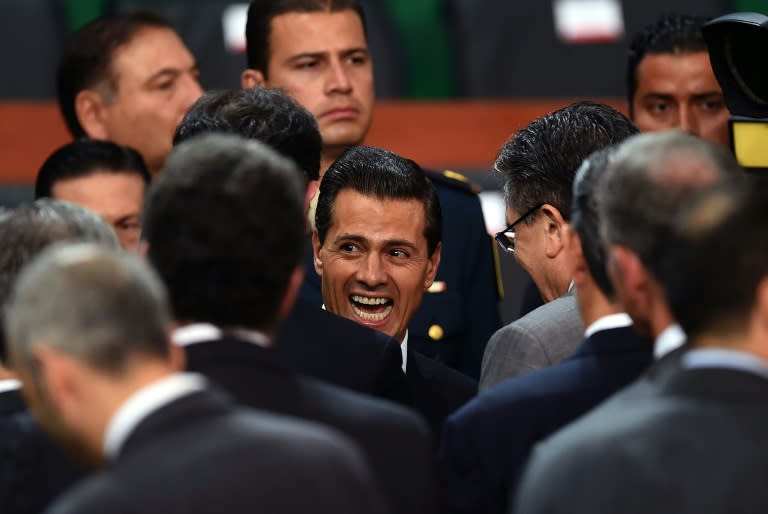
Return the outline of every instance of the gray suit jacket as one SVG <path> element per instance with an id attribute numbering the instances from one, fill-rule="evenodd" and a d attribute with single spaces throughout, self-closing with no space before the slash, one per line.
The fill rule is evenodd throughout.
<path id="1" fill-rule="evenodd" d="M 575 298 L 571 295 L 567 295 L 545 304 L 497 331 L 490 339 L 484 353 L 479 388 L 483 391 L 507 378 L 529 371 L 549 366 L 560 362 L 573 354 L 584 338 L 584 328 Z"/>
<path id="2" fill-rule="evenodd" d="M 765 407 L 768 396 L 768 379 L 752 373 L 731 369 L 682 369 L 676 364 L 639 382 L 629 390 L 558 433 L 537 448 L 520 487 L 516 512 L 520 514 L 563 513 L 736 513 L 764 512 L 768 503 L 768 446 L 764 443 L 768 424 L 768 411 Z"/>

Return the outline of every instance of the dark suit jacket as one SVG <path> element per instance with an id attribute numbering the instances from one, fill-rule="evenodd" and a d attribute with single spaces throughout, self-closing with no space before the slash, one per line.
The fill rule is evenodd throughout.
<path id="1" fill-rule="evenodd" d="M 402 370 L 402 356 L 399 344 L 390 337 L 323 310 L 320 302 L 313 304 L 299 298 L 289 315 L 281 324 L 276 335 L 275 350 L 281 360 L 299 373 L 335 384 L 339 386 L 409 405 L 410 397 Z"/>
<path id="2" fill-rule="evenodd" d="M 447 420 L 440 455 L 441 469 L 444 473 L 443 494 L 449 513 L 503 513 L 507 511 L 508 491 L 514 490 L 519 475 L 534 445 L 561 427 L 572 421 L 636 378 L 651 364 L 653 342 L 636 335 L 630 326 L 596 332 L 584 341 L 573 356 L 559 364 L 538 370 L 504 381 L 485 392 Z"/>
<path id="3" fill-rule="evenodd" d="M 381 489 L 395 513 L 434 513 L 436 493 L 432 440 L 425 424 L 416 414 L 403 407 L 295 374 L 281 364 L 273 353 L 252 343 L 230 339 L 195 343 L 185 347 L 189 370 L 202 373 L 224 388 L 240 402 L 252 407 L 330 425 L 348 436 L 362 448 Z"/>
<path id="4" fill-rule="evenodd" d="M 406 377 L 410 387 L 412 396 L 414 409 L 421 413 L 427 420 L 437 441 L 442 431 L 443 423 L 448 416 L 472 399 L 477 393 L 477 383 L 468 377 L 411 349 L 409 335 L 409 343 L 407 353 Z"/>
<path id="5" fill-rule="evenodd" d="M 496 248 L 493 239 L 488 235 L 478 197 L 469 183 L 444 174 L 426 171 L 427 175 L 435 186 L 441 206 L 443 219 L 443 234 L 441 260 L 435 281 L 445 284 L 445 290 L 425 293 L 420 307 L 409 324 L 409 344 L 414 349 L 476 379 L 480 376 L 480 368 L 486 344 L 491 336 L 501 325 L 499 310 L 499 291 L 494 253 Z M 315 270 L 310 246 L 305 256 L 305 279 L 300 293 L 300 297 L 317 305 L 322 304 L 321 281 Z"/>
<path id="6" fill-rule="evenodd" d="M 11 390 L 0 393 L 0 421 L 7 416 L 9 416 L 22 411 L 26 409 L 25 403 L 20 391 L 21 390 Z"/>
<path id="7" fill-rule="evenodd" d="M 207 391 L 189 394 L 161 408 L 142 421 L 129 436 L 116 460 L 102 472 L 83 482 L 57 501 L 50 511 L 55 514 L 126 513 L 193 513 L 229 514 L 263 512 L 268 513 L 355 513 L 382 512 L 381 502 L 361 455 L 347 439 L 335 432 L 317 425 L 263 413 L 236 408 L 222 397 Z"/>
<path id="8" fill-rule="evenodd" d="M 22 411 L 4 420 L 0 425 L 0 511 L 4 514 L 36 514 L 44 511 L 51 501 L 85 475 L 84 471 L 68 460 L 41 429 L 29 411 Z"/>
<path id="9" fill-rule="evenodd" d="M 766 445 L 768 381 L 765 377 L 735 369 L 683 369 L 678 366 L 651 376 L 643 394 L 635 394 L 631 401 L 613 402 L 610 409 L 599 409 L 558 433 L 537 447 L 524 477 L 518 497 L 519 511 L 525 513 L 590 512 L 657 513 L 740 513 L 763 512 L 768 504 L 768 449 Z"/>

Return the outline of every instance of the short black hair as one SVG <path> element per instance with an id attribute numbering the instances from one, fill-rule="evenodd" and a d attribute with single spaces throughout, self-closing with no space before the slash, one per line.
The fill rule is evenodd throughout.
<path id="1" fill-rule="evenodd" d="M 738 334 L 747 328 L 750 314 L 754 309 L 757 287 L 768 275 L 768 232 L 765 228 L 768 223 L 768 194 L 765 185 L 746 180 L 738 184 L 728 183 L 701 193 L 690 202 L 676 224 L 665 255 L 662 273 L 670 309 L 690 339 L 705 333 L 720 335 Z"/>
<path id="2" fill-rule="evenodd" d="M 167 286 L 174 315 L 177 320 L 208 322 L 223 327 L 239 327 L 268 331 L 277 320 L 278 307 L 294 270 L 299 264 L 304 251 L 306 223 L 303 207 L 305 191 L 300 174 L 295 164 L 264 144 L 229 134 L 206 134 L 189 140 L 174 148 L 161 175 L 153 182 L 145 205 L 144 220 L 144 237 L 148 244 L 148 257 Z"/>
<path id="3" fill-rule="evenodd" d="M 14 209 L 0 212 L 0 246 L 3 250 L 0 254 L 0 311 L 4 308 L 9 298 L 13 284 L 23 268 L 47 247 L 59 241 L 75 241 L 99 243 L 109 247 L 117 248 L 118 244 L 114 232 L 98 215 L 78 205 L 65 201 L 48 198 L 43 198 L 19 206 Z M 4 332 L 0 326 L 0 360 L 5 361 L 5 347 Z"/>
<path id="4" fill-rule="evenodd" d="M 360 18 L 365 35 L 366 27 L 364 12 L 360 0 L 251 0 L 248 10 L 246 28 L 246 44 L 247 64 L 248 68 L 261 71 L 263 75 L 267 78 L 270 49 L 269 44 L 272 20 L 279 15 L 295 12 L 309 13 L 314 12 L 337 12 L 349 9 L 354 10 Z"/>
<path id="5" fill-rule="evenodd" d="M 559 210 L 564 219 L 570 220 L 572 188 L 574 175 L 584 159 L 597 150 L 616 144 L 639 132 L 628 118 L 613 108 L 603 104 L 588 102 L 578 102 L 553 112 L 537 119 L 515 133 L 501 149 L 493 167 L 504 176 L 504 188 L 507 205 L 522 213 L 541 203 L 548 203 Z"/>
<path id="6" fill-rule="evenodd" d="M 131 41 L 139 31 L 147 27 L 155 27 L 172 29 L 170 22 L 158 14 L 144 11 L 137 11 L 100 17 L 84 26 L 71 35 L 65 46 L 57 71 L 57 94 L 60 111 L 69 130 L 73 137 L 78 138 L 87 136 L 77 117 L 75 106 L 76 95 L 81 91 L 101 85 L 106 88 L 104 94 L 115 92 L 115 82 L 111 66 L 116 50 Z"/>
<path id="7" fill-rule="evenodd" d="M 588 268 L 593 279 L 600 290 L 609 300 L 615 300 L 615 290 L 608 276 L 606 265 L 606 253 L 605 246 L 600 235 L 600 228 L 596 190 L 596 185 L 605 172 L 612 157 L 616 150 L 615 145 L 597 151 L 586 158 L 577 172 L 574 181 L 571 225 L 581 241 L 582 251 Z"/>
<path id="8" fill-rule="evenodd" d="M 633 101 L 637 88 L 637 69 L 644 57 L 649 54 L 684 54 L 709 51 L 703 36 L 702 27 L 712 18 L 701 16 L 685 15 L 677 13 L 670 13 L 662 16 L 652 23 L 646 26 L 632 38 L 628 52 L 626 78 L 628 105 L 630 116 L 633 116 Z"/>
<path id="9" fill-rule="evenodd" d="M 129 147 L 121 146 L 109 141 L 85 139 L 80 139 L 65 145 L 57 149 L 48 157 L 38 172 L 35 184 L 35 198 L 53 197 L 53 187 L 58 181 L 83 177 L 99 172 L 134 174 L 140 176 L 146 185 L 151 182 L 151 176 L 142 157 L 138 152 Z"/>
<path id="10" fill-rule="evenodd" d="M 349 148 L 331 165 L 321 181 L 315 219 L 319 242 L 322 244 L 331 225 L 334 205 L 338 192 L 349 188 L 363 195 L 379 199 L 408 200 L 414 199 L 423 203 L 425 211 L 425 222 L 424 235 L 427 241 L 428 253 L 431 257 L 442 239 L 442 212 L 435 188 L 419 166 L 413 161 L 387 151 L 370 147 L 359 146 Z"/>
<path id="11" fill-rule="evenodd" d="M 178 127 L 174 136 L 174 145 L 200 134 L 213 132 L 232 133 L 248 139 L 253 139 L 263 142 L 289 158 L 293 159 L 309 180 L 318 180 L 322 148 L 322 139 L 315 119 L 311 113 L 282 91 L 277 89 L 256 88 L 247 90 L 232 90 L 208 92 L 198 99 L 185 116 Z"/>

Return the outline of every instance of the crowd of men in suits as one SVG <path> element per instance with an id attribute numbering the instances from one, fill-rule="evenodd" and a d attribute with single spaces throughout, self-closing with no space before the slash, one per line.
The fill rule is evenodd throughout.
<path id="1" fill-rule="evenodd" d="M 498 246 L 522 264 L 545 303 L 506 327 L 500 327 L 493 252 L 477 197 L 463 181 L 427 170 L 402 155 L 361 145 L 370 124 L 374 97 L 363 13 L 357 0 L 253 0 L 247 16 L 248 61 L 240 91 L 201 91 L 194 59 L 166 21 L 148 12 L 99 18 L 73 35 L 58 71 L 61 112 L 76 140 L 53 153 L 39 170 L 34 202 L 0 213 L 0 303 L 4 306 L 0 360 L 0 512 L 286 512 L 355 513 L 756 512 L 768 503 L 760 460 L 768 374 L 768 191 L 744 172 L 727 149 L 727 111 L 700 33 L 706 18 L 667 15 L 633 40 L 628 78 L 630 117 L 599 103 L 580 102 L 547 114 L 515 132 L 500 150 L 494 168 L 503 177 L 509 227 L 495 236 Z"/>

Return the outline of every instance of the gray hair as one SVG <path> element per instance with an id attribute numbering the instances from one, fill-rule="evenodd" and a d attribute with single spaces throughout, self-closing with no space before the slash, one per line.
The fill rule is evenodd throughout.
<path id="1" fill-rule="evenodd" d="M 32 356 L 34 347 L 41 345 L 53 347 L 100 371 L 117 375 L 124 368 L 130 357 L 138 355 L 168 357 L 167 333 L 170 317 L 165 291 L 159 279 L 139 257 L 114 249 L 87 243 L 62 243 L 46 249 L 23 270 L 14 286 L 6 308 L 5 321 L 8 343 L 16 365 L 35 373 Z"/>
<path id="2" fill-rule="evenodd" d="M 64 240 L 98 243 L 114 249 L 119 247 L 118 241 L 111 227 L 96 214 L 82 207 L 69 202 L 48 198 L 43 198 L 20 206 L 14 209 L 0 213 L 0 285 L 0 306 L 5 302 L 14 280 L 24 266 L 41 251 L 50 244 Z"/>
<path id="3" fill-rule="evenodd" d="M 622 245 L 637 254 L 643 264 L 658 281 L 665 247 L 671 236 L 672 230 L 683 205 L 696 193 L 715 184 L 741 175 L 742 171 L 733 157 L 722 148 L 690 134 L 679 131 L 664 131 L 637 135 L 621 144 L 598 186 L 597 193 L 602 236 L 610 244 Z"/>

